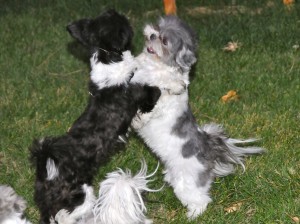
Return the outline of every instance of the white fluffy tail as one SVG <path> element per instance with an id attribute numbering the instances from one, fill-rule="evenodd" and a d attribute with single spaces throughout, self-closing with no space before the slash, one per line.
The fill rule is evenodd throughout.
<path id="1" fill-rule="evenodd" d="M 246 144 L 250 144 L 259 140 L 257 139 L 250 139 L 244 140 L 229 138 L 224 134 L 223 128 L 219 125 L 211 123 L 213 124 L 207 124 L 201 127 L 200 130 L 206 132 L 210 136 L 210 140 L 212 144 L 212 148 L 216 151 L 217 155 L 217 160 L 215 164 L 214 173 L 218 176 L 225 176 L 234 172 L 235 168 L 234 164 L 238 164 L 242 166 L 243 170 L 245 170 L 244 159 L 245 155 L 258 154 L 265 152 L 265 149 L 258 147 L 254 147 L 250 146 L 244 147 L 241 145 Z"/>
<path id="2" fill-rule="evenodd" d="M 146 163 L 142 160 L 140 171 L 133 177 L 130 170 L 126 170 L 118 169 L 117 171 L 107 174 L 107 179 L 100 183 L 99 197 L 97 200 L 93 210 L 94 213 L 95 223 L 108 224 L 129 224 L 151 223 L 151 220 L 148 220 L 145 215 L 146 209 L 145 205 L 142 198 L 141 193 L 145 191 L 151 192 L 160 191 L 158 190 L 152 190 L 147 187 L 147 183 L 151 181 L 147 179 L 150 178 L 158 171 L 158 165 L 154 172 L 147 176 L 147 168 Z"/>

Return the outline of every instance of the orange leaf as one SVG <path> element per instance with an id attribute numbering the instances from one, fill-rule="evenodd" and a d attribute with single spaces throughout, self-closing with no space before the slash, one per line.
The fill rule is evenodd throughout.
<path id="1" fill-rule="evenodd" d="M 177 8 L 176 5 L 176 0 L 164 0 L 164 6 L 165 14 L 168 15 L 176 15 Z"/>
<path id="2" fill-rule="evenodd" d="M 285 5 L 289 5 L 294 3 L 296 1 L 292 0 L 283 0 L 283 2 Z"/>
<path id="3" fill-rule="evenodd" d="M 231 90 L 227 92 L 227 94 L 221 97 L 222 102 L 225 103 L 230 101 L 237 100 L 238 98 L 237 92 L 233 90 Z"/>

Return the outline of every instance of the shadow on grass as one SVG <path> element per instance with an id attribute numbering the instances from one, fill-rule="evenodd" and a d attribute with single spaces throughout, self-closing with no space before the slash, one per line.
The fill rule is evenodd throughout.
<path id="1" fill-rule="evenodd" d="M 90 53 L 86 48 L 76 41 L 75 40 L 73 41 L 68 43 L 67 45 L 67 49 L 68 53 L 72 54 L 75 58 L 83 62 L 89 66 L 90 62 Z"/>

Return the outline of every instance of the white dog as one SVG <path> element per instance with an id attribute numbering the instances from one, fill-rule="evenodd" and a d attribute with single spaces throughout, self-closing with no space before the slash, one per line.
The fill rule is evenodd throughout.
<path id="1" fill-rule="evenodd" d="M 22 197 L 18 196 L 12 188 L 8 186 L 4 185 L 0 185 L 0 223 L 3 224 L 32 224 L 27 219 L 22 216 L 24 216 L 24 212 L 26 208 L 26 202 Z"/>
<path id="2" fill-rule="evenodd" d="M 191 111 L 188 101 L 188 94 L 189 74 L 191 67 L 196 61 L 197 37 L 190 27 L 178 18 L 173 16 L 161 18 L 157 26 L 147 25 L 144 30 L 146 41 L 142 54 L 137 57 L 139 66 L 131 82 L 144 83 L 158 87 L 163 91 L 159 100 L 151 113 L 137 115 L 132 123 L 133 127 L 151 149 L 163 162 L 165 166 L 165 179 L 174 189 L 176 195 L 183 205 L 187 206 L 189 218 L 194 218 L 203 213 L 212 200 L 209 192 L 211 184 L 216 176 L 224 176 L 234 172 L 234 164 L 240 164 L 244 169 L 243 156 L 247 154 L 263 153 L 264 149 L 257 147 L 238 147 L 237 144 L 252 142 L 256 139 L 241 140 L 229 138 L 225 135 L 220 125 L 210 124 L 199 127 Z"/>

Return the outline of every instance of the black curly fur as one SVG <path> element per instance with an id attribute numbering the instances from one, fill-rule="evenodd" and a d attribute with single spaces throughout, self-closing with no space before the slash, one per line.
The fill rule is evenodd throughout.
<path id="1" fill-rule="evenodd" d="M 126 134 L 132 119 L 138 110 L 144 112 L 148 112 L 152 110 L 160 95 L 159 88 L 140 85 L 127 85 L 115 86 L 99 90 L 94 82 L 90 82 L 89 89 L 91 93 L 87 107 L 83 113 L 74 123 L 70 129 L 66 134 L 56 137 L 47 137 L 41 140 L 35 140 L 30 148 L 31 152 L 31 160 L 36 167 L 35 200 L 40 211 L 41 216 L 40 223 L 49 223 L 50 216 L 54 217 L 59 210 L 64 208 L 71 212 L 77 206 L 83 203 L 85 196 L 82 188 L 83 184 L 91 185 L 94 177 L 99 167 L 113 154 L 119 149 L 118 136 Z M 91 53 L 98 52 L 98 60 L 103 63 L 117 62 L 122 60 L 122 52 L 129 49 L 133 33 L 128 21 L 125 17 L 120 15 L 111 9 L 95 19 L 86 19 L 77 21 L 67 26 L 67 28 L 71 35 L 89 49 Z M 46 167 L 47 161 L 52 160 L 54 163 L 59 175 L 53 179 L 47 180 L 48 174 Z"/>

